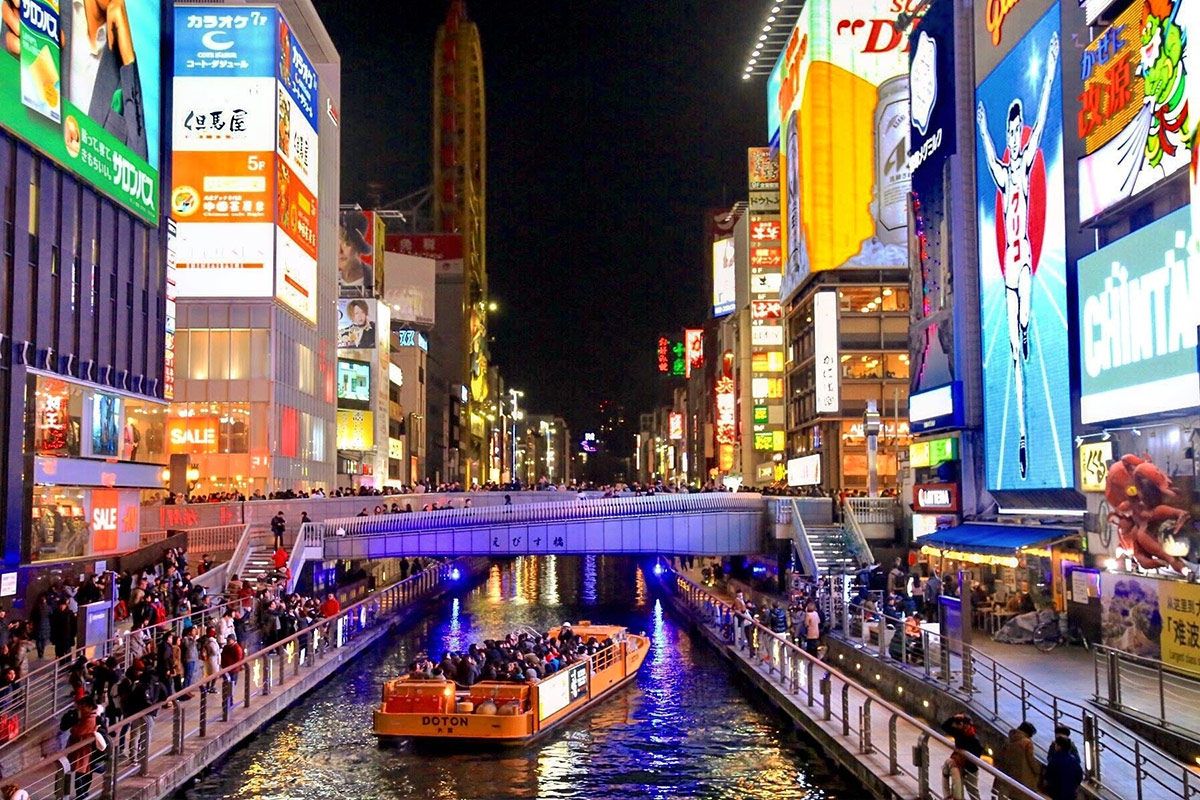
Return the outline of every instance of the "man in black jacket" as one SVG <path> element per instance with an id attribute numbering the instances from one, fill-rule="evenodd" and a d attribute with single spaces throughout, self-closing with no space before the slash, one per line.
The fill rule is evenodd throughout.
<path id="1" fill-rule="evenodd" d="M 966 714 L 956 714 L 945 721 L 942 726 L 943 731 L 953 739 L 956 749 L 964 751 L 978 758 L 982 757 L 984 750 L 982 743 L 976 734 L 976 729 L 970 716 Z M 975 763 L 967 761 L 963 773 L 963 783 L 969 797 L 973 800 L 980 800 L 980 795 L 978 783 L 978 767 Z"/>

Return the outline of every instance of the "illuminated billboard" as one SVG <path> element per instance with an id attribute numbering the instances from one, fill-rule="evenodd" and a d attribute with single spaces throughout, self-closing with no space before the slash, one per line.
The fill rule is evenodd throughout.
<path id="1" fill-rule="evenodd" d="M 1200 258 L 1187 248 L 1191 237 L 1190 210 L 1184 207 L 1079 260 L 1077 274 L 1080 341 L 1081 386 L 1080 413 L 1082 423 L 1094 423 L 1200 406 L 1200 377 L 1197 373 L 1197 328 L 1200 324 L 1200 304 L 1195 291 L 1200 282 Z"/>
<path id="2" fill-rule="evenodd" d="M 337 414 L 337 446 L 339 450 L 362 451 L 370 451 L 374 449 L 374 419 L 372 411 L 360 410 L 348 410 L 338 409 Z"/>
<path id="3" fill-rule="evenodd" d="M 814 356 L 816 413 L 836 413 L 840 407 L 840 367 L 838 353 L 838 324 L 839 306 L 837 293 L 833 291 L 821 291 L 814 298 Z"/>
<path id="4" fill-rule="evenodd" d="M 1198 0 L 1159 0 L 1133 3 L 1078 54 L 1083 91 L 1074 102 L 1078 136 L 1085 154 L 1079 161 L 1079 219 L 1088 220 L 1120 202 L 1137 195 L 1190 165 L 1195 113 L 1190 120 L 1187 93 L 1193 70 L 1189 32 L 1200 36 L 1200 30 L 1190 31 L 1187 26 L 1190 15 L 1180 11 Z"/>
<path id="5" fill-rule="evenodd" d="M 344 296 L 366 296 L 373 294 L 376 278 L 376 269 L 382 269 L 383 250 L 380 239 L 383 235 L 382 222 L 374 213 L 356 208 L 341 209 L 339 227 L 338 258 L 338 269 L 339 295 Z"/>
<path id="6" fill-rule="evenodd" d="M 712 246 L 713 288 L 713 316 L 720 317 L 732 313 L 736 308 L 736 254 L 735 241 L 732 237 L 715 241 Z"/>
<path id="7" fill-rule="evenodd" d="M 787 482 L 789 486 L 819 485 L 821 481 L 821 456 L 817 454 L 787 460 Z"/>
<path id="8" fill-rule="evenodd" d="M 982 356 L 987 487 L 991 490 L 1067 488 L 1073 486 L 1072 429 L 1069 389 L 1064 207 L 1062 83 L 1059 73 L 1059 6 L 1054 2 L 1025 34 L 1006 25 L 1003 32 L 1013 45 L 990 73 L 983 76 L 976 92 L 976 149 Z"/>
<path id="9" fill-rule="evenodd" d="M 176 294 L 181 297 L 275 297 L 310 321 L 316 321 L 317 186 L 318 150 L 315 109 L 316 74 L 281 14 L 269 7 L 187 6 L 175 9 L 175 72 L 172 115 L 173 161 L 170 213 L 177 226 Z"/>
<path id="10" fill-rule="evenodd" d="M 682 413 L 672 412 L 669 414 L 668 437 L 671 440 L 682 440 L 684 437 L 684 416 Z"/>
<path id="11" fill-rule="evenodd" d="M 433 259 L 385 251 L 383 264 L 385 276 L 382 298 L 391 308 L 391 318 L 402 323 L 433 326 L 435 319 L 435 270 L 437 262 Z"/>
<path id="12" fill-rule="evenodd" d="M 780 75 L 777 95 L 768 98 L 768 118 L 781 120 L 779 148 L 783 214 L 784 298 L 794 292 L 810 273 L 848 266 L 875 268 L 907 265 L 907 200 L 909 181 L 907 162 L 908 110 L 908 32 L 896 29 L 895 0 L 808 0 L 775 69 Z"/>
<path id="13" fill-rule="evenodd" d="M 685 329 L 685 344 L 686 358 L 685 377 L 690 377 L 692 372 L 704 368 L 704 346 L 703 329 Z"/>
<path id="14" fill-rule="evenodd" d="M 61 4 L 56 0 L 3 0 L 4 47 L 0 49 L 0 124 L 59 164 L 153 226 L 159 223 L 160 112 L 162 80 L 160 64 L 161 6 L 158 0 L 126 0 L 120 3 Z M 98 32 L 89 36 L 88 25 Z"/>
<path id="15" fill-rule="evenodd" d="M 377 324 L 377 301 L 370 299 L 360 299 L 348 300 L 344 299 L 338 301 L 339 316 L 338 321 L 338 348 L 373 349 L 378 345 Z"/>
<path id="16" fill-rule="evenodd" d="M 338 359 L 337 382 L 337 396 L 339 404 L 348 407 L 353 407 L 357 404 L 362 404 L 362 408 L 368 408 L 371 400 L 370 387 L 370 364 L 362 361 L 343 359 Z"/>

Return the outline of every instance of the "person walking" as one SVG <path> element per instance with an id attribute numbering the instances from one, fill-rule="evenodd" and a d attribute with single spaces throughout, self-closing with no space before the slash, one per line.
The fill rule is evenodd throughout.
<path id="1" fill-rule="evenodd" d="M 284 545 L 284 537 L 286 526 L 284 515 L 282 509 L 271 519 L 271 529 L 274 539 L 274 549 L 282 549 Z"/>
<path id="2" fill-rule="evenodd" d="M 820 637 L 820 616 L 817 610 L 815 602 L 810 600 L 806 606 L 804 614 L 804 644 L 806 652 L 815 657 L 819 655 Z"/>
<path id="3" fill-rule="evenodd" d="M 1043 776 L 1042 787 L 1052 800 L 1076 800 L 1078 790 L 1083 780 L 1083 772 L 1079 757 L 1071 740 L 1065 736 L 1057 736 L 1049 749 L 1048 761 Z"/>
<path id="4" fill-rule="evenodd" d="M 1007 742 L 1001 747 L 996 760 L 996 768 L 1030 790 L 1036 792 L 1041 780 L 1041 766 L 1036 758 L 1032 738 L 1036 733 L 1036 728 L 1027 721 L 1023 721 L 1017 728 L 1010 730 Z M 998 781 L 994 791 L 1003 800 L 1015 800 L 1019 797 L 1010 783 Z"/>
<path id="5" fill-rule="evenodd" d="M 981 758 L 984 752 L 984 748 L 975 728 L 973 721 L 969 715 L 960 713 L 949 718 L 942 725 L 942 730 L 953 739 L 956 750 Z M 978 766 L 965 756 L 961 761 L 962 782 L 965 794 L 972 800 L 980 800 Z"/>
<path id="6" fill-rule="evenodd" d="M 202 691 L 206 693 L 212 693 L 216 691 L 214 678 L 221 671 L 220 663 L 222 648 L 216 635 L 216 631 L 210 628 L 202 643 L 202 650 L 204 674 L 205 678 L 209 679 Z"/>
<path id="7" fill-rule="evenodd" d="M 933 570 L 923 586 L 924 614 L 926 619 L 935 621 L 939 619 L 938 611 L 939 597 L 942 591 L 942 582 L 936 570 Z"/>

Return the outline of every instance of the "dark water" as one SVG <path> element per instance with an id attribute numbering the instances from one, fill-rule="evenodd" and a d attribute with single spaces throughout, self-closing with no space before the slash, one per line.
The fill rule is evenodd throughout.
<path id="1" fill-rule="evenodd" d="M 493 568 L 487 582 L 443 603 L 436 614 L 419 625 L 384 640 L 256 736 L 178 798 L 348 800 L 506 798 L 764 798 L 859 798 L 866 793 L 810 743 L 789 731 L 789 724 L 759 703 L 735 680 L 733 672 L 705 645 L 690 638 L 650 592 L 636 563 L 625 558 L 549 558 L 519 560 Z M 473 641 L 501 636 L 520 624 L 540 628 L 580 619 L 621 624 L 652 636 L 652 648 L 636 682 L 527 748 L 463 753 L 414 749 L 410 744 L 380 748 L 369 731 L 382 680 L 399 675 L 416 652 L 426 648 L 437 658 L 444 649 L 464 649 Z"/>

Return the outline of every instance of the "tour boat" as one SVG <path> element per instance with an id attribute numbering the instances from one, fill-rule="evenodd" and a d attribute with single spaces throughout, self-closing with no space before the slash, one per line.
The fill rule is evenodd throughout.
<path id="1" fill-rule="evenodd" d="M 502 745 L 524 745 L 548 733 L 551 729 L 611 694 L 635 677 L 649 650 L 648 636 L 631 634 L 625 627 L 598 625 L 583 621 L 567 628 L 586 641 L 593 636 L 599 643 L 611 638 L 613 644 L 536 682 L 523 683 L 484 681 L 463 689 L 450 680 L 403 677 L 384 682 L 381 706 L 374 711 L 374 734 L 382 739 L 410 738 L 416 740 L 461 741 Z M 549 635 L 557 637 L 562 628 L 553 628 Z"/>

